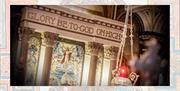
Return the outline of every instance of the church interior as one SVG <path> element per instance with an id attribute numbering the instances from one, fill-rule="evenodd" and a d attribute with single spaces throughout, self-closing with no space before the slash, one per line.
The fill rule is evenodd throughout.
<path id="1" fill-rule="evenodd" d="M 52 5 L 11 5 L 10 18 L 11 40 L 11 85 L 14 86 L 169 86 L 170 82 L 170 16 L 170 9 L 169 5 L 95 5 L 62 5 L 58 6 Z"/>

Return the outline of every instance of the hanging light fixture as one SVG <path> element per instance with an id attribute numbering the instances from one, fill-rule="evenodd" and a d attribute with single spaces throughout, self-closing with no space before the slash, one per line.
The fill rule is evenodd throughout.
<path id="1" fill-rule="evenodd" d="M 119 76 L 122 77 L 127 78 L 129 73 L 129 68 L 126 66 L 123 66 L 119 67 Z"/>
<path id="2" fill-rule="evenodd" d="M 130 34 L 131 50 L 131 58 L 133 58 L 133 33 L 132 28 L 133 30 L 132 25 L 132 6 L 131 8 L 131 12 L 129 9 L 129 6 L 127 6 L 126 10 L 126 14 L 124 28 L 122 35 L 122 38 L 120 43 L 118 52 L 116 62 L 116 69 L 114 70 L 112 84 L 116 85 L 120 84 L 121 85 L 132 85 L 131 81 L 128 79 L 129 73 L 129 69 L 125 62 L 126 62 L 126 61 L 123 55 L 124 51 L 125 41 L 126 43 L 127 31 L 128 31 L 127 28 L 128 21 L 129 15 L 129 10 L 130 12 L 131 20 L 131 27 Z M 121 64 L 124 62 L 124 65 Z"/>
<path id="3" fill-rule="evenodd" d="M 121 69 L 122 63 L 122 62 L 126 62 L 124 61 L 123 60 L 124 57 L 123 56 L 125 43 L 126 41 L 126 39 L 127 35 L 126 37 L 127 31 L 127 26 L 129 14 L 129 6 L 127 6 L 126 14 L 124 28 L 122 35 L 123 33 L 121 41 L 119 48 L 117 59 L 116 70 L 118 70 L 120 74 L 121 77 L 123 72 L 123 74 L 127 73 L 127 70 L 128 67 L 125 67 L 125 66 L 124 64 L 124 66 L 123 68 L 122 68 Z M 125 68 L 127 68 L 125 70 L 124 67 Z"/>

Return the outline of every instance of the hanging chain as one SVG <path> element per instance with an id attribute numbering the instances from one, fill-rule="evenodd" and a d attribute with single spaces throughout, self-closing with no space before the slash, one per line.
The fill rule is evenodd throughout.
<path id="1" fill-rule="evenodd" d="M 131 58 L 132 60 L 134 55 L 133 54 L 133 31 L 132 18 L 132 5 L 131 7 L 131 15 L 130 13 L 131 17 L 130 15 L 131 19 L 131 28 L 130 33 L 131 45 Z"/>
<path id="2" fill-rule="evenodd" d="M 123 55 L 124 49 L 124 47 L 126 39 L 127 35 L 126 37 L 127 31 L 127 26 L 129 14 L 129 6 L 127 6 L 127 8 L 126 12 L 127 10 L 126 14 L 124 28 L 123 30 L 121 42 L 119 46 L 119 49 L 117 57 L 116 61 L 117 59 L 116 66 L 116 71 L 120 65 L 121 67 Z M 120 61 L 119 59 L 120 57 Z M 118 64 L 119 62 L 119 66 Z"/>

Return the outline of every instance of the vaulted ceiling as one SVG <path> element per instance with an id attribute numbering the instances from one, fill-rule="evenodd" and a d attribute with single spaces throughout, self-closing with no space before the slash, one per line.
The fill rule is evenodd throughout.
<path id="1" fill-rule="evenodd" d="M 160 33 L 165 35 L 168 34 L 169 28 L 169 6 L 165 5 L 147 5 L 145 6 L 141 5 L 139 6 L 132 6 L 133 10 L 133 23 L 135 31 L 142 31 L 155 32 Z M 78 6 L 76 7 L 81 7 L 79 9 L 87 12 L 90 13 L 101 16 L 108 18 L 110 18 L 119 21 L 125 22 L 125 16 L 126 12 L 125 7 L 124 5 L 93 5 L 89 6 Z"/>

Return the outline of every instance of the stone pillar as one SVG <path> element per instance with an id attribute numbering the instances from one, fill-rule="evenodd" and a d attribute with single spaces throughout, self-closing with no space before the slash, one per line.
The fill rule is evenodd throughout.
<path id="1" fill-rule="evenodd" d="M 88 84 L 88 77 L 89 69 L 89 65 L 91 60 L 91 56 L 89 52 L 90 51 L 86 51 L 88 50 L 88 45 L 87 47 L 88 44 L 88 42 L 85 46 L 85 53 L 83 67 L 83 72 L 81 85 L 83 86 L 87 86 Z"/>
<path id="2" fill-rule="evenodd" d="M 89 71 L 88 75 L 89 73 L 88 78 L 88 83 L 87 81 L 88 85 L 89 86 L 94 86 L 95 84 L 96 70 L 98 56 L 98 52 L 103 48 L 102 45 L 102 44 L 97 43 L 93 42 L 89 42 L 86 46 L 86 50 L 85 55 L 90 55 Z"/>
<path id="3" fill-rule="evenodd" d="M 107 77 L 108 81 L 108 85 L 111 85 L 112 76 L 112 72 L 116 67 L 116 59 L 118 51 L 118 48 L 117 47 L 109 46 L 104 46 L 104 61 L 110 61 L 108 62 L 109 64 L 109 69 L 105 72 L 109 72 L 107 73 L 108 75 L 108 79 Z"/>
<path id="4" fill-rule="evenodd" d="M 34 31 L 34 29 L 26 27 L 20 27 L 18 31 L 19 36 L 18 45 L 16 59 L 16 68 L 17 66 L 16 71 L 16 84 L 19 85 L 24 85 L 25 75 L 26 67 L 26 63 L 28 52 L 28 44 L 29 46 L 28 42 L 32 35 Z"/>
<path id="5" fill-rule="evenodd" d="M 40 55 L 40 64 L 39 62 L 40 66 L 42 63 L 43 65 L 39 67 L 43 67 L 39 69 L 41 69 L 40 71 L 38 68 L 38 81 L 40 80 L 41 85 L 48 85 L 49 81 L 50 71 L 52 59 L 53 48 L 55 43 L 56 43 L 58 36 L 58 34 L 56 34 L 48 32 L 44 32 L 43 34 L 43 38 L 42 43 Z M 39 77 L 40 76 L 42 77 Z"/>

